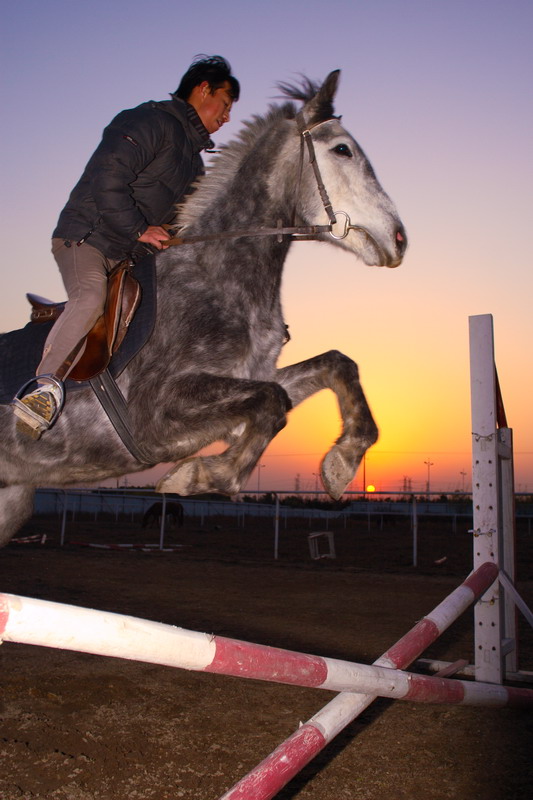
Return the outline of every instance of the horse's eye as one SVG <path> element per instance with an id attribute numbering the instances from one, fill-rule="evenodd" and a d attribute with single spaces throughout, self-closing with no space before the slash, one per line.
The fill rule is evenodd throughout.
<path id="1" fill-rule="evenodd" d="M 341 156 L 350 158 L 352 157 L 352 153 L 348 145 L 344 144 L 339 144 L 333 148 L 333 152 Z"/>

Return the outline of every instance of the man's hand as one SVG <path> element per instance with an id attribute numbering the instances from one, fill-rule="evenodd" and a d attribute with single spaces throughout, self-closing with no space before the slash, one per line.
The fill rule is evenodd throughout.
<path id="1" fill-rule="evenodd" d="M 162 242 L 167 241 L 170 237 L 169 233 L 162 226 L 149 226 L 145 231 L 138 239 L 138 241 L 149 244 L 155 247 L 159 250 L 163 249 L 167 249 L 168 245 L 163 245 Z"/>

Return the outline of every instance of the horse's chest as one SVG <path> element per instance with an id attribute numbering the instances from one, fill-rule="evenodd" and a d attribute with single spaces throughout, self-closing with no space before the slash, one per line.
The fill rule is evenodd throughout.
<path id="1" fill-rule="evenodd" d="M 262 329 L 261 333 L 249 338 L 246 350 L 235 361 L 233 375 L 237 377 L 259 380 L 272 380 L 276 370 L 277 361 L 282 345 L 282 339 L 278 330 L 272 329 Z"/>

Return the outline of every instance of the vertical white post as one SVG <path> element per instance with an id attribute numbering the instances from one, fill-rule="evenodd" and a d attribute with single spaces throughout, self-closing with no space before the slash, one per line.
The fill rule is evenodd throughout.
<path id="1" fill-rule="evenodd" d="M 474 540 L 473 565 L 475 569 L 485 562 L 492 561 L 500 568 L 510 572 L 510 578 L 514 580 L 514 494 L 512 470 L 512 437 L 509 428 L 498 428 L 498 394 L 494 355 L 493 319 L 491 315 L 470 316 L 470 358 L 471 380 L 473 478 L 473 530 Z M 515 649 L 516 635 L 512 602 L 506 611 L 503 588 L 496 582 L 475 606 L 475 676 L 477 680 L 502 684 L 505 676 L 505 657 Z M 506 666 L 516 666 L 515 656 L 511 655 Z"/>

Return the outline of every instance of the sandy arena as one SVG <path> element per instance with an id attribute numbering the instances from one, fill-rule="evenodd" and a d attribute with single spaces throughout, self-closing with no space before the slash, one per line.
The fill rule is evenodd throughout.
<path id="1" fill-rule="evenodd" d="M 335 530 L 336 560 L 310 560 L 307 538 L 309 525 L 281 531 L 279 561 L 273 562 L 272 520 L 247 521 L 247 528 L 235 528 L 229 519 L 185 520 L 185 527 L 170 531 L 166 542 L 183 545 L 173 553 L 150 553 L 93 549 L 72 542 L 157 542 L 157 530 L 142 531 L 138 522 L 69 521 L 66 546 L 59 548 L 59 520 L 38 517 L 25 526 L 23 534 L 48 533 L 46 544 L 12 544 L 0 552 L 0 591 L 138 616 L 200 631 L 369 664 L 458 586 L 471 569 L 471 540 L 462 521 L 453 533 L 450 520 L 420 522 L 419 565 L 412 568 L 411 538 L 407 523 L 389 520 L 368 530 L 366 519 Z M 208 674 L 5 642 L 0 649 L 2 700 L 0 738 L 2 758 L 0 797 L 5 800 L 216 800 L 333 697 L 332 693 Z M 533 794 L 533 714 L 519 710 L 412 704 L 400 701 L 377 700 L 276 796 L 281 800 L 415 800 L 528 800 Z M 472 615 L 469 611 L 424 655 L 446 660 L 473 659 Z M 519 532 L 518 588 L 525 600 L 533 606 L 533 543 L 525 525 Z M 533 670 L 533 633 L 524 622 L 521 667 Z"/>

